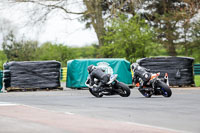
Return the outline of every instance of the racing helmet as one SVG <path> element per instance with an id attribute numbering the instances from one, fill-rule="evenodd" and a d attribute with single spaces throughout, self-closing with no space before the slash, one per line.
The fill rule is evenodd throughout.
<path id="1" fill-rule="evenodd" d="M 88 66 L 87 71 L 88 69 L 89 74 L 90 73 L 95 69 L 97 68 L 93 65 L 89 65 L 91 66 Z"/>
<path id="2" fill-rule="evenodd" d="M 133 63 L 131 66 L 131 67 L 133 71 L 140 65 L 137 63 Z"/>

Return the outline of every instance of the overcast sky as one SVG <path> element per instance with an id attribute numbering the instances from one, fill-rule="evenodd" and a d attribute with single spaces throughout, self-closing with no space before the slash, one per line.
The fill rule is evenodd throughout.
<path id="1" fill-rule="evenodd" d="M 15 29 L 17 33 L 17 37 L 19 37 L 23 36 L 27 39 L 37 40 L 41 43 L 49 41 L 55 43 L 62 43 L 69 46 L 80 46 L 89 45 L 93 43 L 97 43 L 97 38 L 95 33 L 93 29 L 85 29 L 85 27 L 84 23 L 79 22 L 77 19 L 73 20 L 68 20 L 64 19 L 62 14 L 53 16 L 43 25 L 39 27 L 37 25 L 36 27 L 30 26 L 25 26 L 25 25 L 29 20 L 29 16 L 26 11 L 29 10 L 24 7 L 22 8 L 18 6 L 13 6 L 11 7 L 7 4 L 1 0 L 0 0 L 0 21 L 2 20 L 1 19 L 5 19 L 9 20 L 11 24 Z M 0 44 L 2 41 L 1 36 L 0 38 Z M 27 8 L 29 8 L 28 5 Z M 74 17 L 73 15 L 72 18 Z"/>

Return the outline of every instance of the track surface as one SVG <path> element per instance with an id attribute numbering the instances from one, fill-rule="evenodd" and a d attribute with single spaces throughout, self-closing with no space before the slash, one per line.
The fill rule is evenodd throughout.
<path id="1" fill-rule="evenodd" d="M 88 90 L 76 90 L 65 88 L 64 91 L 48 91 L 26 92 L 18 92 L 0 93 L 0 133 L 38 133 L 42 132 L 55 133 L 106 133 L 104 132 L 113 133 L 119 132 L 134 133 L 139 133 L 143 132 L 148 133 L 166 133 L 183 132 L 200 133 L 200 114 L 199 116 L 200 108 L 200 88 L 172 88 L 173 93 L 171 98 L 165 98 L 161 96 L 155 96 L 151 98 L 145 98 L 135 89 L 131 89 L 131 95 L 127 98 L 123 98 L 119 96 L 115 96 L 99 98 L 96 98 L 91 95 Z"/>

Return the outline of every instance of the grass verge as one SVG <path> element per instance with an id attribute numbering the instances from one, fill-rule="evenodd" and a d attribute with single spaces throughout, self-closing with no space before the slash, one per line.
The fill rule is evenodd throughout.
<path id="1" fill-rule="evenodd" d="M 200 87 L 200 75 L 195 75 L 195 83 L 196 87 Z"/>

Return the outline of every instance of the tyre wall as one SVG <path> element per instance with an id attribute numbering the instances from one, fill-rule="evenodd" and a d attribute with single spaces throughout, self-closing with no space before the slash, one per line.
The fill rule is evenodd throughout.
<path id="1" fill-rule="evenodd" d="M 140 64 L 138 65 L 140 65 L 151 70 L 152 73 L 156 73 L 159 72 L 161 73 L 160 78 L 163 78 L 165 73 L 168 73 L 169 79 L 169 85 L 172 86 L 193 86 L 194 84 L 194 80 L 193 65 L 194 59 L 189 57 L 155 57 L 151 58 L 143 58 L 136 61 Z"/>
<path id="2" fill-rule="evenodd" d="M 5 88 L 11 87 L 16 88 L 41 88 L 39 89 L 46 88 L 55 88 L 60 87 L 60 71 L 61 65 L 59 62 L 55 61 L 24 61 L 18 62 L 12 61 L 14 62 L 9 62 L 4 64 L 4 75 L 3 79 Z"/>

